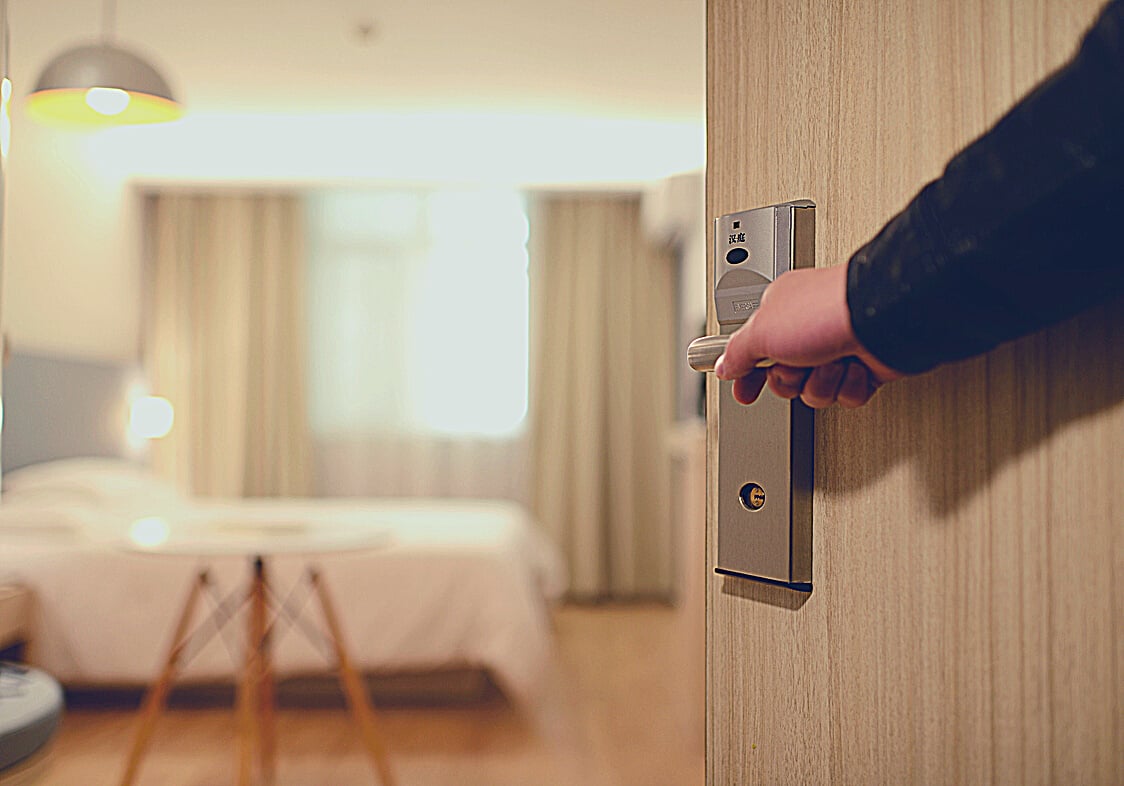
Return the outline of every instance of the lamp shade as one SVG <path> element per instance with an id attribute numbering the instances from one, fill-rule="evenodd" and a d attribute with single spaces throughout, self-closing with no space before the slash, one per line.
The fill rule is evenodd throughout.
<path id="1" fill-rule="evenodd" d="M 167 82 L 151 64 L 134 53 L 107 43 L 100 43 L 68 49 L 53 59 L 44 69 L 27 103 L 28 112 L 37 119 L 51 124 L 99 126 L 163 122 L 176 119 L 183 115 L 182 106 L 176 101 Z"/>

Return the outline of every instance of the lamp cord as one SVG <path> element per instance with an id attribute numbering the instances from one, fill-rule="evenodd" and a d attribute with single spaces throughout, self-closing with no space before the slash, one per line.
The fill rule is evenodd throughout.
<path id="1" fill-rule="evenodd" d="M 10 78 L 9 65 L 10 38 L 8 24 L 8 0 L 0 0 L 0 37 L 0 45 L 3 49 L 2 60 L 0 63 L 0 78 Z"/>
<path id="2" fill-rule="evenodd" d="M 110 44 L 115 40 L 116 9 L 116 0 L 105 0 L 103 7 L 103 26 L 102 33 L 103 43 Z"/>

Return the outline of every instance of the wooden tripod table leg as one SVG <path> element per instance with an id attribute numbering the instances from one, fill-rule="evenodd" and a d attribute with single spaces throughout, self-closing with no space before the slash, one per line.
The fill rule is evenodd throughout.
<path id="1" fill-rule="evenodd" d="M 267 626 L 267 597 L 268 581 L 263 563 L 261 570 L 261 589 L 254 595 L 253 617 L 253 625 L 256 638 L 259 664 L 257 697 L 260 717 L 259 730 L 260 734 L 259 765 L 263 783 L 269 786 L 275 782 L 276 725 L 275 718 L 275 687 L 269 628 Z"/>
<path id="2" fill-rule="evenodd" d="M 318 595 L 338 663 L 340 680 L 353 716 L 360 729 L 362 737 L 380 781 L 385 786 L 394 786 L 395 782 L 382 739 L 378 732 L 374 712 L 365 689 L 350 662 L 343 640 L 340 626 L 325 586 L 316 570 L 312 568 L 309 572 L 309 580 Z"/>
<path id="3" fill-rule="evenodd" d="M 264 563 L 260 556 L 254 558 L 254 572 L 248 596 L 250 610 L 244 656 L 244 664 L 238 691 L 239 742 L 238 747 L 238 786 L 251 786 L 253 779 L 254 757 L 260 750 L 260 707 L 261 641 L 264 630 L 264 614 L 258 613 L 264 604 Z"/>
<path id="4" fill-rule="evenodd" d="M 165 705 L 182 652 L 188 641 L 188 630 L 199 595 L 209 580 L 207 572 L 202 570 L 193 583 L 174 633 L 172 640 L 161 674 L 147 694 L 132 747 L 121 782 L 121 786 L 130 786 L 134 783 L 140 764 L 156 723 Z"/>

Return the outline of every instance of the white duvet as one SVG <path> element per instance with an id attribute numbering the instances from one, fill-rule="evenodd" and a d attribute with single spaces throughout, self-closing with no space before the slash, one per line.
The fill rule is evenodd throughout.
<path id="1" fill-rule="evenodd" d="M 86 460 L 59 467 L 34 467 L 9 474 L 0 504 L 0 582 L 18 581 L 32 588 L 36 601 L 31 658 L 37 665 L 69 684 L 138 684 L 150 682 L 159 668 L 194 576 L 205 566 L 212 577 L 214 594 L 201 599 L 194 617 L 198 626 L 222 597 L 245 589 L 250 576 L 249 559 L 235 555 L 147 554 L 126 546 L 136 521 L 156 517 L 169 521 L 221 521 L 228 525 L 246 523 L 248 532 L 265 527 L 333 523 L 378 531 L 371 548 L 314 555 L 280 554 L 268 558 L 269 579 L 280 597 L 298 600 L 308 594 L 302 586 L 290 592 L 310 565 L 318 567 L 334 602 L 354 664 L 363 671 L 381 672 L 467 665 L 486 668 L 513 699 L 532 696 L 552 648 L 548 604 L 565 590 L 565 578 L 559 556 L 519 505 L 499 501 L 338 499 L 205 501 L 183 499 L 135 468 Z M 245 618 L 241 614 L 193 656 L 181 672 L 185 681 L 230 678 L 244 637 Z M 280 676 L 324 670 L 325 657 L 302 633 L 281 623 L 273 641 L 275 664 Z M 306 598 L 300 614 L 307 624 L 323 629 L 315 598 Z"/>

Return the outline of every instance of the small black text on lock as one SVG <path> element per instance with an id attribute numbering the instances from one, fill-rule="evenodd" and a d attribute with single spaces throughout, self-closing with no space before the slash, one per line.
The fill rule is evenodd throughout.
<path id="1" fill-rule="evenodd" d="M 758 511 L 764 506 L 766 499 L 766 495 L 763 487 L 755 483 L 746 483 L 741 489 L 739 493 L 739 497 L 742 504 L 747 510 L 754 511 Z"/>

